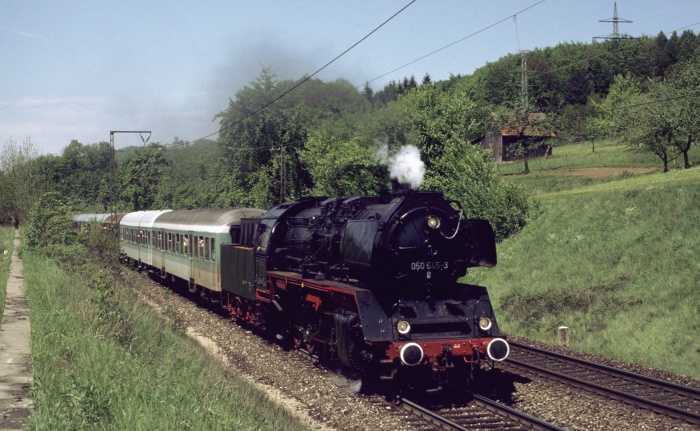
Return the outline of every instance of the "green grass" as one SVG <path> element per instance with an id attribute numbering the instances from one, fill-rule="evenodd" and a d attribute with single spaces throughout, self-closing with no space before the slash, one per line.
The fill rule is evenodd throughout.
<path id="1" fill-rule="evenodd" d="M 534 198 L 538 212 L 522 232 L 498 245 L 499 261 L 497 268 L 473 270 L 471 280 L 488 286 L 497 310 L 500 325 L 507 332 L 555 343 L 557 326 L 568 325 L 572 348 L 665 369 L 700 378 L 700 336 L 700 241 L 700 167 L 692 169 L 619 178 L 614 181 L 596 182 L 588 186 L 541 194 Z"/>
<path id="2" fill-rule="evenodd" d="M 553 148 L 553 156 L 536 158 L 529 160 L 530 174 L 523 176 L 524 165 L 523 161 L 503 163 L 499 165 L 499 172 L 511 181 L 521 186 L 532 196 L 549 193 L 553 191 L 570 190 L 594 184 L 612 182 L 651 170 L 661 171 L 663 166 L 660 160 L 652 154 L 635 151 L 613 140 L 596 142 L 596 151 L 592 153 L 590 142 L 571 144 Z M 700 148 L 694 145 L 690 152 L 691 163 L 695 165 L 700 164 Z M 670 169 L 680 169 L 683 165 L 683 159 L 679 158 L 670 164 Z"/>
<path id="3" fill-rule="evenodd" d="M 25 251 L 23 255 L 26 287 L 30 305 L 33 374 L 32 395 L 36 405 L 26 429 L 33 430 L 73 429 L 78 430 L 106 429 L 111 430 L 292 430 L 305 429 L 299 421 L 248 382 L 227 372 L 219 362 L 204 352 L 199 345 L 182 334 L 182 328 L 158 318 L 145 306 L 138 303 L 132 292 L 113 281 L 108 273 L 94 268 L 78 275 L 67 273 L 52 261 Z"/>
<path id="4" fill-rule="evenodd" d="M 10 227 L 0 226 L 0 324 L 1 326 L 5 301 L 7 284 L 9 277 L 9 272 L 13 248 L 14 228 Z"/>

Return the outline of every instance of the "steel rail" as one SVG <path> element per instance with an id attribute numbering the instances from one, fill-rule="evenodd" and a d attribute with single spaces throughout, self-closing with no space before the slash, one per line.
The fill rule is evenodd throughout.
<path id="1" fill-rule="evenodd" d="M 511 348 L 511 355 L 503 365 L 525 370 L 532 370 L 583 389 L 591 390 L 595 393 L 607 396 L 614 399 L 672 417 L 696 425 L 700 424 L 700 390 L 695 389 L 608 366 L 514 342 L 510 342 Z M 533 354 L 557 360 L 559 364 L 573 364 L 581 370 L 593 370 L 599 377 L 602 373 L 613 382 L 618 383 L 625 381 L 635 384 L 638 390 L 639 385 L 645 385 L 646 389 L 655 391 L 656 396 L 663 391 L 677 397 L 684 398 L 686 405 L 695 404 L 697 412 L 640 396 L 627 391 L 614 388 L 612 384 L 604 385 L 570 375 L 517 359 L 519 350 Z"/>
<path id="2" fill-rule="evenodd" d="M 470 393 L 473 398 L 476 405 L 508 420 L 527 427 L 530 429 L 542 431 L 566 431 L 565 429 L 497 402 L 490 399 L 474 393 Z M 438 413 L 405 398 L 400 401 L 403 408 L 437 425 L 449 430 L 467 431 L 470 429 L 444 417 Z M 512 429 L 512 427 L 505 427 L 501 429 Z"/>

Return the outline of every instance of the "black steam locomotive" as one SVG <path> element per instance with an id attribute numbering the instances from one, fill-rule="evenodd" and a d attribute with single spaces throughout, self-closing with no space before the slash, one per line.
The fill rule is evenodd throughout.
<path id="1" fill-rule="evenodd" d="M 362 196 L 338 199 L 309 197 L 279 205 L 265 213 L 250 209 L 143 212 L 127 214 L 120 220 L 120 238 L 126 257 L 157 274 L 186 280 L 191 288 L 220 303 L 239 320 L 263 329 L 322 360 L 340 365 L 350 372 L 424 389 L 438 388 L 445 383 L 463 385 L 482 367 L 506 359 L 510 349 L 498 327 L 486 287 L 458 283 L 469 267 L 496 265 L 495 235 L 488 221 L 466 219 L 458 202 L 446 200 L 441 193 L 409 192 L 383 196 Z"/>

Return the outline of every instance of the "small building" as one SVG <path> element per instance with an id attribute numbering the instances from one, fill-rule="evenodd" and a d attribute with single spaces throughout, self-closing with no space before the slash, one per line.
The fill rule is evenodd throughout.
<path id="1" fill-rule="evenodd" d="M 522 155 L 516 154 L 512 150 L 518 141 L 520 130 L 513 127 L 501 129 L 498 133 L 491 133 L 483 137 L 475 143 L 492 152 L 492 156 L 495 162 L 515 161 L 521 159 Z M 544 156 L 550 156 L 552 153 L 552 144 L 548 142 L 557 136 L 554 132 L 538 128 L 534 126 L 525 126 L 522 137 L 528 140 L 526 157 L 530 158 Z M 544 114 L 530 114 L 529 117 L 534 123 L 538 119 L 544 119 Z"/>

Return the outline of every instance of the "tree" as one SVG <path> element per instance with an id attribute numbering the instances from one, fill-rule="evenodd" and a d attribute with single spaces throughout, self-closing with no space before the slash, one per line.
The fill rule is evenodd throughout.
<path id="1" fill-rule="evenodd" d="M 300 159 L 312 177 L 313 183 L 312 194 L 337 197 L 354 195 L 375 194 L 388 190 L 385 173 L 382 168 L 377 165 L 375 156 L 377 148 L 371 135 L 353 130 L 356 126 L 343 121 L 328 121 L 311 130 L 304 149 L 300 153 Z M 355 125 L 364 124 L 359 119 Z"/>
<path id="2" fill-rule="evenodd" d="M 693 142 L 697 140 L 700 135 L 700 123 L 697 118 L 700 118 L 700 72 L 699 70 L 700 62 L 697 58 L 692 61 L 686 62 L 680 65 L 672 71 L 667 82 L 669 88 L 669 96 L 674 98 L 668 101 L 681 106 L 678 110 L 680 116 L 679 125 L 681 129 L 680 133 L 684 135 L 686 139 L 679 139 L 675 141 L 678 151 L 683 154 L 684 162 L 684 166 L 686 169 L 691 167 L 688 153 Z"/>
<path id="3" fill-rule="evenodd" d="M 230 100 L 228 109 L 219 113 L 214 119 L 220 119 L 220 130 L 219 143 L 223 156 L 222 171 L 228 174 L 222 178 L 221 189 L 225 196 L 226 205 L 240 206 L 269 207 L 278 201 L 280 193 L 280 170 L 273 171 L 273 166 L 283 146 L 287 149 L 302 145 L 304 139 L 307 119 L 302 111 L 294 109 L 300 101 L 300 93 L 295 91 L 275 102 L 283 93 L 295 84 L 290 81 L 278 83 L 275 75 L 270 69 L 264 68 L 259 77 L 247 86 L 237 92 L 235 100 Z M 297 178 L 302 182 L 304 177 L 291 174 L 289 178 Z"/>
<path id="4" fill-rule="evenodd" d="M 163 147 L 157 143 L 152 143 L 144 147 L 139 148 L 119 166 L 117 175 L 118 181 L 115 187 L 123 208 L 128 211 L 136 211 L 152 209 L 156 209 L 158 193 L 167 171 L 167 161 L 163 154 Z"/>
<path id="5" fill-rule="evenodd" d="M 109 142 L 101 142 L 97 144 L 85 145 L 76 140 L 72 140 L 63 150 L 61 160 L 62 167 L 57 179 L 56 190 L 70 197 L 77 203 L 81 203 L 86 206 L 93 205 L 97 202 L 107 202 L 109 195 L 109 184 L 111 172 L 112 150 Z"/>
<path id="6" fill-rule="evenodd" d="M 694 56 L 695 51 L 698 47 L 698 39 L 694 34 L 692 30 L 686 29 L 688 30 L 684 30 L 680 37 L 679 45 L 678 50 L 678 59 L 681 61 L 686 61 L 691 60 Z"/>
<path id="7" fill-rule="evenodd" d="M 504 130 L 515 137 L 514 143 L 508 147 L 508 151 L 515 156 L 522 157 L 524 162 L 524 169 L 523 174 L 530 174 L 528 159 L 531 153 L 536 152 L 539 147 L 548 143 L 549 139 L 543 139 L 544 137 L 549 138 L 553 132 L 552 117 L 541 113 L 533 113 L 527 104 L 519 102 L 511 105 L 498 107 L 490 125 L 490 129 L 491 133 L 500 133 Z"/>
<path id="8" fill-rule="evenodd" d="M 629 105 L 621 109 L 623 122 L 629 145 L 633 146 L 654 154 L 663 162 L 664 172 L 668 172 L 668 163 L 679 155 L 677 148 L 679 140 L 684 140 L 687 135 L 683 134 L 681 104 L 674 103 L 676 93 L 661 81 L 653 81 L 649 91 L 629 101 Z"/>
<path id="9" fill-rule="evenodd" d="M 0 153 L 0 172 L 1 176 L 0 183 L 0 221 L 7 221 L 17 226 L 24 217 L 31 207 L 37 196 L 38 188 L 38 179 L 35 173 L 35 168 L 33 161 L 38 155 L 38 151 L 32 142 L 30 137 L 26 137 L 22 144 L 18 145 L 13 138 L 7 140 Z"/>
<path id="10" fill-rule="evenodd" d="M 607 96 L 601 100 L 591 100 L 595 115 L 590 121 L 590 126 L 591 134 L 601 137 L 608 136 L 616 136 L 620 134 L 623 128 L 622 117 L 623 112 L 622 108 L 638 97 L 641 93 L 641 88 L 638 80 L 629 74 L 623 75 L 616 75 L 614 83 L 610 88 Z"/>
<path id="11" fill-rule="evenodd" d="M 368 82 L 366 82 L 363 88 L 363 94 L 366 99 L 371 103 L 373 103 L 374 97 L 374 93 Z"/>
<path id="12" fill-rule="evenodd" d="M 164 149 L 164 156 L 167 161 L 163 169 L 164 180 L 161 184 L 156 201 L 158 207 L 174 209 L 190 209 L 223 206 L 225 205 L 219 198 L 215 185 L 220 177 L 220 159 L 222 155 L 221 149 L 215 141 L 201 140 L 192 144 L 184 143 L 182 147 Z"/>
<path id="13" fill-rule="evenodd" d="M 224 158 L 222 170 L 227 173 L 220 187 L 229 205 L 240 205 L 266 208 L 287 199 L 304 195 L 313 187 L 313 181 L 300 156 L 308 137 L 309 130 L 321 123 L 367 111 L 372 106 L 357 88 L 345 80 L 338 80 L 332 83 L 325 83 L 319 80 L 287 81 L 278 82 L 275 75 L 268 69 L 263 69 L 261 75 L 247 87 L 237 92 L 235 100 L 230 101 L 228 109 L 217 115 L 221 120 L 221 131 L 219 141 Z"/>
<path id="14" fill-rule="evenodd" d="M 668 38 L 666 36 L 663 32 L 659 32 L 654 42 L 654 49 L 653 54 L 655 70 L 654 71 L 654 77 L 658 77 L 663 76 L 666 70 L 671 63 L 671 58 L 670 60 L 669 54 L 673 52 L 673 50 L 667 50 L 666 46 L 668 42 Z"/>
<path id="15" fill-rule="evenodd" d="M 572 72 L 567 86 L 565 86 L 564 94 L 567 104 L 576 105 L 584 105 L 587 101 L 593 89 L 593 87 L 590 76 L 591 75 L 589 70 L 576 69 Z"/>
<path id="16" fill-rule="evenodd" d="M 574 141 L 593 140 L 598 137 L 590 126 L 590 120 L 594 112 L 591 105 L 566 105 L 559 114 L 552 114 L 552 124 L 557 133 L 558 138 L 563 140 Z"/>

